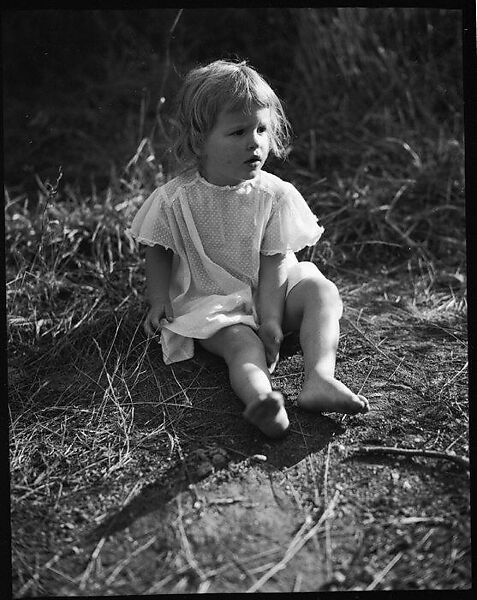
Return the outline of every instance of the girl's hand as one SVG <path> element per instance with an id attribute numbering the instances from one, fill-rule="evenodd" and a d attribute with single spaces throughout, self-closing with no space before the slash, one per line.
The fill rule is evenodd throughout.
<path id="1" fill-rule="evenodd" d="M 279 322 L 274 320 L 263 322 L 259 327 L 258 334 L 264 345 L 267 363 L 270 373 L 273 373 L 279 358 L 279 352 L 280 346 L 283 340 L 283 334 L 281 326 Z"/>
<path id="2" fill-rule="evenodd" d="M 161 322 L 164 318 L 169 322 L 173 322 L 173 315 L 172 308 L 169 301 L 157 302 L 152 304 L 146 317 L 144 324 L 144 329 L 148 337 L 151 337 L 157 334 L 162 328 Z"/>

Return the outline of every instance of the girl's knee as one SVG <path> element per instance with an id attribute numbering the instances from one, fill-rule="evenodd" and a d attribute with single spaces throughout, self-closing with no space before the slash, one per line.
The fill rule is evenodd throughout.
<path id="1" fill-rule="evenodd" d="M 224 357 L 227 362 L 234 359 L 243 352 L 253 352 L 254 348 L 258 348 L 261 343 L 256 333 L 249 326 L 238 324 L 236 325 L 232 325 L 223 330 L 224 336 L 222 342 L 224 344 L 223 349 L 223 353 Z"/>
<path id="2" fill-rule="evenodd" d="M 340 294 L 337 287 L 334 283 L 323 276 L 322 278 L 315 280 L 313 284 L 316 296 L 322 306 L 335 310 L 339 315 L 341 317 L 343 310 L 343 305 Z"/>
<path id="3" fill-rule="evenodd" d="M 343 307 L 341 297 L 337 287 L 333 282 L 328 279 L 320 272 L 316 266 L 311 263 L 305 263 L 303 277 L 300 282 L 303 287 L 305 294 L 307 300 L 314 303 L 319 303 L 320 305 L 335 309 L 341 317 Z"/>

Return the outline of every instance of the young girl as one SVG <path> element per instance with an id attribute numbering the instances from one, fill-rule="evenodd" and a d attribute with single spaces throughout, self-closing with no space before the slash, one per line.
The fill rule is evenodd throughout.
<path id="1" fill-rule="evenodd" d="M 150 308 L 143 326 L 149 337 L 160 331 L 165 364 L 192 358 L 194 351 L 194 340 L 226 361 L 232 388 L 245 405 L 244 417 L 270 437 L 281 437 L 290 426 L 282 395 L 273 389 L 270 376 L 277 363 L 280 345 L 286 332 L 298 331 L 304 358 L 304 385 L 298 397 L 298 406 L 311 411 L 331 411 L 353 414 L 370 410 L 367 400 L 351 391 L 334 376 L 342 304 L 336 287 L 310 262 L 297 262 L 294 252 L 317 242 L 323 230 L 296 187 L 261 169 L 270 152 L 283 157 L 288 137 L 288 124 L 279 99 L 262 77 L 246 63 L 220 60 L 191 71 L 186 77 L 180 94 L 177 117 L 178 133 L 174 152 L 185 168 L 181 174 L 154 191 L 139 210 L 129 231 L 145 247 L 147 288 Z"/>

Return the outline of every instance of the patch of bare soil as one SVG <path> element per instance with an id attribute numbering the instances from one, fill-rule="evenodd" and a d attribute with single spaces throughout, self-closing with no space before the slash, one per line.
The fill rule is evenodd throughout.
<path id="1" fill-rule="evenodd" d="M 338 590 L 411 589 L 468 589 L 471 585 L 469 475 L 465 460 L 468 455 L 466 320 L 455 315 L 444 292 L 429 294 L 408 278 L 389 279 L 362 275 L 337 281 L 346 305 L 336 374 L 351 387 L 367 395 L 372 409 L 368 415 L 345 417 L 336 414 L 314 415 L 298 409 L 295 402 L 303 376 L 302 356 L 296 336 L 286 339 L 274 378 L 275 386 L 286 395 L 292 430 L 284 440 L 270 441 L 241 418 L 243 407 L 231 391 L 223 362 L 199 349 L 194 360 L 167 368 L 162 364 L 159 347 L 149 347 L 151 368 L 144 372 L 133 397 L 136 426 L 151 429 L 164 417 L 169 437 L 166 443 L 152 438 L 137 448 L 133 468 L 126 468 L 113 483 L 85 487 L 85 492 L 56 508 L 45 503 L 45 521 L 51 524 L 41 541 L 38 536 L 39 523 L 15 514 L 15 534 L 46 550 L 36 555 L 43 568 L 38 571 L 43 593 L 67 595 L 111 595 L 165 593 L 284 592 Z M 395 454 L 390 449 L 414 449 L 416 454 Z M 23 588 L 26 595 L 35 590 L 35 583 Z M 421 455 L 424 450 L 439 454 Z"/>

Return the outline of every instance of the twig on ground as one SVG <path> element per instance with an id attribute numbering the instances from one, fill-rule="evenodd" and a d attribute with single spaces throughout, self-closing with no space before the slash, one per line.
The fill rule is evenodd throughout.
<path id="1" fill-rule="evenodd" d="M 230 556 L 231 560 L 236 567 L 249 579 L 255 584 L 257 580 L 253 572 L 251 571 L 244 565 L 239 560 L 233 553 L 230 549 L 228 552 Z"/>
<path id="2" fill-rule="evenodd" d="M 439 398 L 441 397 L 444 390 L 447 387 L 454 381 L 458 378 L 460 374 L 468 368 L 468 360 L 463 367 L 449 380 L 443 385 L 439 392 Z"/>
<path id="3" fill-rule="evenodd" d="M 183 572 L 187 572 L 189 570 L 189 566 L 188 568 L 177 572 L 168 574 L 168 575 L 148 588 L 142 595 L 149 595 L 156 594 L 168 583 L 176 577 L 181 575 Z"/>
<path id="4" fill-rule="evenodd" d="M 371 591 L 375 589 L 377 585 L 381 583 L 385 577 L 395 565 L 399 561 L 403 555 L 403 552 L 399 552 L 389 562 L 375 577 L 371 584 L 367 586 L 366 591 Z M 417 544 L 416 549 L 420 549 L 432 534 L 435 528 L 431 528 Z"/>
<path id="5" fill-rule="evenodd" d="M 456 438 L 446 447 L 445 452 L 449 452 L 452 447 L 467 434 L 465 433 L 463 433 Z"/>
<path id="6" fill-rule="evenodd" d="M 361 394 L 362 391 L 369 377 L 374 369 L 374 365 L 373 367 L 372 365 L 362 384 L 359 389 L 357 393 L 358 395 Z"/>
<path id="7" fill-rule="evenodd" d="M 186 534 L 183 522 L 183 516 L 180 493 L 177 497 L 178 517 L 177 521 L 179 530 L 181 537 L 182 545 L 185 553 L 186 559 L 190 567 L 199 577 L 201 582 L 206 581 L 206 577 L 200 567 L 193 554 L 192 549 Z"/>
<path id="8" fill-rule="evenodd" d="M 392 560 L 388 563 L 384 569 L 378 573 L 370 585 L 367 586 L 366 591 L 370 591 L 375 589 L 375 588 L 385 577 L 393 567 L 401 558 L 403 556 L 403 552 L 400 552 L 394 556 Z"/>
<path id="9" fill-rule="evenodd" d="M 402 362 L 404 361 L 404 357 L 402 357 L 399 363 L 391 375 L 389 376 L 388 381 L 389 382 L 391 381 L 395 374 L 401 366 Z"/>
<path id="10" fill-rule="evenodd" d="M 390 454 L 408 456 L 418 456 L 432 458 L 444 459 L 449 460 L 469 470 L 470 462 L 468 458 L 451 453 L 431 450 L 406 448 L 379 446 L 361 446 L 354 449 L 358 453 Z"/>
<path id="11" fill-rule="evenodd" d="M 291 427 L 289 429 L 290 432 L 302 435 L 304 437 L 314 438 L 316 437 L 316 433 L 315 435 L 306 433 L 302 431 L 298 431 L 298 430 Z"/>
<path id="12" fill-rule="evenodd" d="M 332 571 L 332 557 L 331 534 L 330 522 L 327 519 L 325 522 L 325 561 L 326 565 L 327 577 L 330 578 Z M 323 489 L 324 502 L 326 506 L 328 503 L 328 481 L 329 469 L 330 457 L 331 443 L 328 443 L 324 474 Z"/>
<path id="13" fill-rule="evenodd" d="M 63 557 L 69 549 L 69 548 L 61 550 L 57 553 L 50 559 L 44 564 L 40 567 L 37 566 L 37 570 L 29 580 L 22 586 L 18 592 L 18 597 L 23 597 L 30 589 L 34 584 L 38 583 L 41 574 L 44 570 L 49 569 Z"/>
<path id="14" fill-rule="evenodd" d="M 246 562 L 253 562 L 257 561 L 262 558 L 271 554 L 277 554 L 281 549 L 280 547 L 276 547 L 256 554 L 250 555 L 246 560 Z M 208 579 L 228 570 L 232 566 L 233 562 L 227 562 L 214 569 L 205 572 L 205 577 Z M 268 568 L 275 563 L 266 563 L 266 565 L 257 566 L 256 569 L 263 569 Z"/>
<path id="15" fill-rule="evenodd" d="M 356 325 L 349 319 L 343 315 L 342 319 L 344 320 L 352 326 L 363 338 L 366 341 L 387 359 L 393 362 L 396 362 L 395 359 L 390 356 L 386 353 L 372 340 Z"/>
<path id="16" fill-rule="evenodd" d="M 105 543 L 107 538 L 104 535 L 99 541 L 96 546 L 93 552 L 87 565 L 85 570 L 79 579 L 79 590 L 84 591 L 91 574 L 91 573 Z"/>
<path id="17" fill-rule="evenodd" d="M 134 550 L 131 554 L 127 554 L 127 556 L 115 566 L 113 570 L 107 578 L 105 582 L 105 586 L 109 586 L 114 582 L 116 578 L 123 569 L 128 565 L 131 560 L 139 554 L 144 551 L 152 545 L 157 539 L 157 535 L 152 536 L 146 543 L 139 547 Z"/>
<path id="18" fill-rule="evenodd" d="M 298 422 L 300 429 L 300 433 L 302 434 L 303 438 L 304 445 L 306 449 L 306 459 L 310 467 L 310 471 L 312 475 L 314 484 L 314 491 L 315 501 L 316 505 L 319 505 L 319 491 L 318 493 L 319 488 L 317 479 L 316 470 L 314 467 L 312 458 L 314 455 L 309 450 L 304 433 L 302 428 L 301 421 Z M 325 501 L 326 504 L 326 498 Z"/>
<path id="19" fill-rule="evenodd" d="M 299 572 L 296 576 L 293 588 L 292 593 L 299 592 L 300 590 L 302 579 L 302 574 L 300 573 Z"/>

